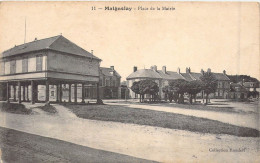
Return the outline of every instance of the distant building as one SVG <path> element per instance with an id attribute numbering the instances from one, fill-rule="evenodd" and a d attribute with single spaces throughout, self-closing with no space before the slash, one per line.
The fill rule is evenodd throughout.
<path id="1" fill-rule="evenodd" d="M 259 88 L 259 82 L 249 82 L 241 81 L 243 82 L 240 82 L 248 91 L 253 92 L 251 91 L 256 91 L 257 88 Z"/>
<path id="2" fill-rule="evenodd" d="M 0 96 L 2 100 L 11 100 L 20 102 L 25 101 L 30 101 L 33 103 L 40 101 L 39 95 L 42 99 L 42 100 L 47 102 L 51 100 L 61 102 L 64 100 L 64 86 L 68 91 L 68 101 L 77 102 L 79 91 L 78 87 L 84 88 L 85 85 L 94 85 L 99 86 L 99 70 L 101 59 L 98 58 L 91 53 L 83 49 L 61 35 L 39 40 L 35 39 L 34 41 L 17 46 L 3 52 L 0 57 L 0 63 L 1 67 L 0 71 Z M 80 93 L 81 95 L 81 101 L 84 102 L 84 89 L 81 89 Z"/>
<path id="3" fill-rule="evenodd" d="M 230 79 L 227 77 L 226 72 L 224 69 L 223 73 L 218 73 L 212 72 L 211 71 L 211 69 L 208 69 L 207 72 L 210 72 L 213 74 L 217 80 L 217 89 L 215 93 L 210 95 L 211 98 L 216 98 L 225 99 L 229 98 L 230 84 Z M 185 78 L 188 81 L 196 80 L 200 80 L 200 77 L 206 72 L 202 69 L 200 73 L 195 73 L 190 71 L 192 70 L 190 68 L 186 68 L 186 73 L 181 73 Z M 198 96 L 201 96 L 201 93 L 199 93 Z"/>
<path id="4" fill-rule="evenodd" d="M 121 99 L 129 99 L 129 91 L 130 91 L 128 87 L 127 86 L 127 81 L 123 81 L 122 83 L 121 81 Z"/>
<path id="5" fill-rule="evenodd" d="M 231 99 L 246 99 L 248 96 L 249 91 L 247 90 L 248 89 L 241 84 L 239 83 L 231 83 L 230 98 Z"/>
<path id="6" fill-rule="evenodd" d="M 143 69 L 137 70 L 137 67 L 134 67 L 133 72 L 127 78 L 127 85 L 129 89 L 133 84 L 136 81 L 144 80 L 146 79 L 150 79 L 154 81 L 158 84 L 159 88 L 159 96 L 162 98 L 164 98 L 164 94 L 162 92 L 162 88 L 170 83 L 169 82 L 169 81 L 177 79 L 185 79 L 183 76 L 176 72 L 168 71 L 166 70 L 166 66 L 164 66 L 163 65 L 162 70 L 157 70 L 157 66 L 153 66 L 149 69 Z M 136 94 L 130 89 L 130 98 L 138 98 L 138 95 Z"/>
<path id="7" fill-rule="evenodd" d="M 238 83 L 245 87 L 248 92 L 248 97 L 257 98 L 259 98 L 259 82 L 245 82 L 244 80 L 241 82 Z"/>
<path id="8" fill-rule="evenodd" d="M 100 67 L 99 74 L 99 81 L 100 85 L 99 90 L 99 94 L 101 99 L 116 99 L 121 98 L 121 87 L 120 85 L 121 81 L 121 77 L 119 73 L 115 70 L 114 66 L 110 66 L 110 68 Z M 91 86 L 86 86 L 85 97 L 90 99 L 95 98 L 96 98 L 96 92 L 95 90 L 96 88 L 90 85 Z"/>
<path id="9" fill-rule="evenodd" d="M 132 88 L 131 87 L 135 81 L 141 81 L 139 80 L 149 79 L 154 81 L 158 84 L 159 88 L 159 96 L 164 99 L 164 95 L 162 92 L 162 88 L 170 84 L 169 83 L 169 82 L 177 79 L 183 79 L 187 81 L 198 80 L 200 80 L 200 78 L 203 74 L 204 73 L 203 69 L 200 73 L 191 72 L 191 68 L 186 68 L 186 72 L 185 73 L 181 73 L 179 67 L 176 72 L 171 71 L 167 71 L 166 66 L 162 66 L 162 70 L 157 70 L 157 66 L 153 66 L 149 69 L 143 69 L 137 70 L 137 67 L 134 67 L 133 71 L 127 78 L 127 84 L 128 88 Z M 230 87 L 230 81 L 228 77 L 227 78 L 226 73 L 225 71 L 222 73 L 216 73 L 212 72 L 212 73 L 216 78 L 218 82 L 218 87 L 215 93 L 210 96 L 213 98 L 228 98 Z M 137 96 L 131 89 L 130 91 L 130 98 L 138 98 L 138 94 Z M 201 96 L 201 92 L 197 95 Z M 208 69 L 209 73 L 210 72 L 212 70 Z"/>

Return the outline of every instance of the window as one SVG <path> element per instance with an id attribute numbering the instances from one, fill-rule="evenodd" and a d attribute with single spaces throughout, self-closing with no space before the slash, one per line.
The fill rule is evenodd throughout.
<path id="1" fill-rule="evenodd" d="M 215 92 L 215 96 L 218 96 L 218 92 Z"/>
<path id="2" fill-rule="evenodd" d="M 110 86 L 109 79 L 106 79 L 105 82 L 105 86 Z"/>
<path id="3" fill-rule="evenodd" d="M 10 63 L 10 73 L 12 74 L 16 73 L 16 61 L 14 60 L 13 59 Z"/>
<path id="4" fill-rule="evenodd" d="M 103 81 L 100 77 L 100 83 L 99 81 L 101 87 L 102 85 L 103 87 Z"/>
<path id="5" fill-rule="evenodd" d="M 2 76 L 5 72 L 5 62 L 1 62 L 0 65 L 1 63 L 1 74 Z"/>
<path id="6" fill-rule="evenodd" d="M 42 59 L 43 61 L 42 56 L 37 56 L 36 59 L 36 71 L 42 71 Z"/>
<path id="7" fill-rule="evenodd" d="M 117 81 L 113 80 L 113 86 L 116 86 L 116 82 Z"/>
<path id="8" fill-rule="evenodd" d="M 22 61 L 22 72 L 28 72 L 28 58 L 24 58 Z"/>
<path id="9" fill-rule="evenodd" d="M 218 88 L 222 88 L 222 82 L 218 82 Z"/>
<path id="10" fill-rule="evenodd" d="M 4 74 L 10 74 L 10 62 L 6 62 L 3 64 L 5 64 L 5 68 L 4 71 L 5 69 Z"/>
<path id="11" fill-rule="evenodd" d="M 54 96 L 54 91 L 51 91 L 51 96 Z"/>
<path id="12" fill-rule="evenodd" d="M 223 92 L 221 90 L 219 93 L 219 96 L 223 96 Z"/>

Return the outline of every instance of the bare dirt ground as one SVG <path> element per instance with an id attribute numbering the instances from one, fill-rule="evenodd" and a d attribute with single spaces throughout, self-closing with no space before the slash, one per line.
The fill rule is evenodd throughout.
<path id="1" fill-rule="evenodd" d="M 34 114 L 30 115 L 23 115 L 1 112 L 0 117 L 0 126 L 18 130 L 25 132 L 39 135 L 58 139 L 80 145 L 112 152 L 123 154 L 140 158 L 162 162 L 188 161 L 215 162 L 254 162 L 260 161 L 259 154 L 259 138 L 241 137 L 226 135 L 204 134 L 187 131 L 162 128 L 150 126 L 104 121 L 91 120 L 79 118 L 66 108 L 60 105 L 53 105 L 58 112 L 54 114 L 49 114 L 40 109 L 34 108 L 32 110 Z M 28 105 L 27 107 L 32 107 Z"/>

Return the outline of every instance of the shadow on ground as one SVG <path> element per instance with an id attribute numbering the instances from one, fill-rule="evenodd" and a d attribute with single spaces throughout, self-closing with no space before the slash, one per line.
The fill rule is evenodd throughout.
<path id="1" fill-rule="evenodd" d="M 32 110 L 30 109 L 28 109 L 24 106 L 26 105 L 15 103 L 11 103 L 1 102 L 0 105 L 0 110 L 4 112 L 12 113 L 17 114 L 23 114 L 27 115 L 32 113 Z"/>
<path id="2" fill-rule="evenodd" d="M 39 106 L 34 108 L 38 108 L 48 113 L 53 114 L 57 113 L 57 111 L 55 107 L 51 105 L 46 105 L 42 106 Z"/>

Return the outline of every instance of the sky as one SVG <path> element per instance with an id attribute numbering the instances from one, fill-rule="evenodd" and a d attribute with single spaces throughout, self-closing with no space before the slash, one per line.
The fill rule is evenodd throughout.
<path id="1" fill-rule="evenodd" d="M 41 39 L 54 36 L 61 34 L 68 39 L 88 51 L 94 50 L 94 55 L 102 59 L 101 66 L 104 67 L 114 66 L 117 71 L 122 77 L 122 81 L 133 72 L 133 67 L 136 66 L 140 69 L 149 68 L 153 65 L 157 65 L 159 71 L 162 66 L 166 66 L 168 71 L 177 71 L 178 66 L 183 73 L 187 67 L 190 67 L 192 72 L 198 72 L 202 69 L 206 70 L 211 67 L 211 71 L 221 73 L 225 69 L 228 75 L 243 74 L 248 75 L 260 79 L 260 70 L 259 63 L 260 59 L 259 48 L 259 3 L 231 2 L 0 2 L 0 52 L 24 43 L 25 33 L 25 17 L 26 19 L 26 42 L 32 41 L 36 38 Z M 132 7 L 132 11 L 108 11 L 103 9 L 107 6 L 112 7 Z M 175 8 L 175 10 L 168 11 L 156 9 L 166 7 Z M 147 8 L 155 7 L 155 10 L 138 10 L 138 7 Z M 97 10 L 92 10 L 93 5 Z"/>

